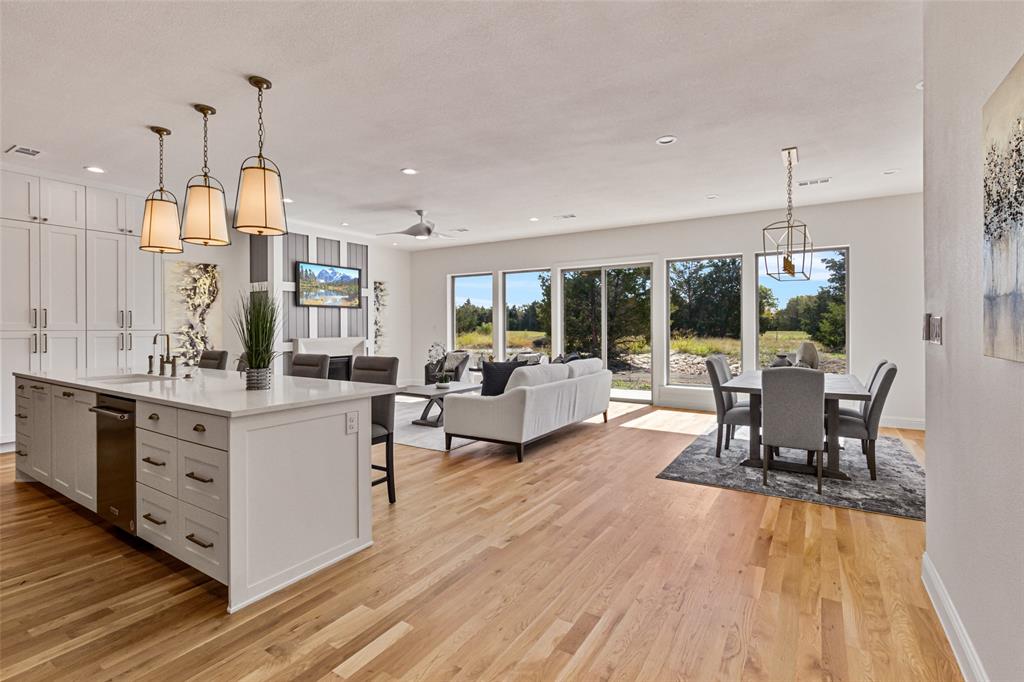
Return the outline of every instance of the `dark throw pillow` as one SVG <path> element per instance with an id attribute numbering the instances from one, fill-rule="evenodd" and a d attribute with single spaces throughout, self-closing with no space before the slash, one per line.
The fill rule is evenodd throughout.
<path id="1" fill-rule="evenodd" d="M 527 362 L 490 362 L 484 361 L 482 364 L 482 377 L 481 396 L 495 396 L 503 393 L 510 378 L 515 369 L 519 367 L 526 366 Z"/>

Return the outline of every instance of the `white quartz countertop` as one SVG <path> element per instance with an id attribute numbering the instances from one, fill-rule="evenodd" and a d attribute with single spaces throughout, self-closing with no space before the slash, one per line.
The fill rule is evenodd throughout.
<path id="1" fill-rule="evenodd" d="M 246 391 L 244 375 L 236 371 L 190 368 L 179 368 L 179 378 L 172 378 L 99 369 L 84 372 L 12 372 L 17 377 L 37 380 L 83 390 L 183 408 L 229 417 L 239 417 L 396 393 L 396 387 L 389 385 L 274 375 L 271 390 Z M 193 375 L 191 379 L 182 378 L 189 372 Z"/>

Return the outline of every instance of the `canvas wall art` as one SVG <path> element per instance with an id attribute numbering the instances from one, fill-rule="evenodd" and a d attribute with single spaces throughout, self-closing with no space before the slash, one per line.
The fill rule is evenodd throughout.
<path id="1" fill-rule="evenodd" d="M 179 356 L 188 364 L 196 364 L 203 350 L 223 348 L 223 306 L 220 294 L 220 273 L 216 264 L 196 263 L 184 261 L 167 261 L 165 265 L 165 328 L 171 335 L 174 354 Z"/>
<path id="2" fill-rule="evenodd" d="M 983 107 L 984 171 L 984 353 L 989 356 L 1024 362 L 1024 57 L 1023 55 Z"/>

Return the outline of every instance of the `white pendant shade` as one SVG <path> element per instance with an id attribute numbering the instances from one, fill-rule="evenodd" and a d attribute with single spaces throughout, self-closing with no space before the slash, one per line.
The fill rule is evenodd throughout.
<path id="1" fill-rule="evenodd" d="M 235 229 L 248 234 L 267 236 L 275 236 L 287 233 L 283 191 L 279 173 L 268 159 L 259 159 L 256 165 L 242 167 L 240 174 L 234 225 Z"/>
<path id="2" fill-rule="evenodd" d="M 141 233 L 140 250 L 161 253 L 181 253 L 183 248 L 180 236 L 180 227 L 176 202 L 166 199 L 157 198 L 152 195 L 145 200 L 143 221 Z"/>
<path id="3" fill-rule="evenodd" d="M 181 238 L 185 242 L 210 246 L 222 246 L 230 244 L 226 215 L 225 197 L 222 189 L 200 178 L 198 184 L 191 184 L 187 187 Z"/>

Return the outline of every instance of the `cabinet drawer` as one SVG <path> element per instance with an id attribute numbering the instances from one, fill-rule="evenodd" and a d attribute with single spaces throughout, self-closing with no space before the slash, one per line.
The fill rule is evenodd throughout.
<path id="1" fill-rule="evenodd" d="M 23 436 L 30 437 L 32 433 L 32 404 L 30 398 L 23 398 L 19 396 L 15 401 L 15 421 L 16 433 L 19 437 Z"/>
<path id="2" fill-rule="evenodd" d="M 227 583 L 228 531 L 227 519 L 183 501 L 179 501 L 180 524 L 177 556 L 197 569 L 223 583 Z"/>
<path id="3" fill-rule="evenodd" d="M 136 480 L 173 497 L 177 497 L 178 481 L 178 440 L 173 437 L 136 428 Z"/>
<path id="4" fill-rule="evenodd" d="M 26 473 L 30 473 L 29 460 L 29 454 L 31 447 L 31 439 L 19 433 L 16 438 L 15 456 L 15 464 L 17 469 Z"/>
<path id="5" fill-rule="evenodd" d="M 185 410 L 178 410 L 178 438 L 203 445 L 224 450 L 228 450 L 228 428 L 227 419 L 223 417 Z"/>
<path id="6" fill-rule="evenodd" d="M 15 378 L 16 386 L 16 397 L 29 397 L 29 391 L 28 380 L 21 378 Z"/>
<path id="7" fill-rule="evenodd" d="M 177 429 L 178 409 L 172 407 L 139 401 L 136 407 L 136 427 L 151 431 L 177 437 Z"/>
<path id="8" fill-rule="evenodd" d="M 171 554 L 180 557 L 177 541 L 180 535 L 179 501 L 173 497 L 141 483 L 136 483 L 137 509 L 137 535 L 141 538 Z"/>
<path id="9" fill-rule="evenodd" d="M 227 467 L 228 463 L 227 452 L 179 440 L 178 455 L 178 497 L 183 501 L 224 517 L 228 517 L 228 484 Z"/>

